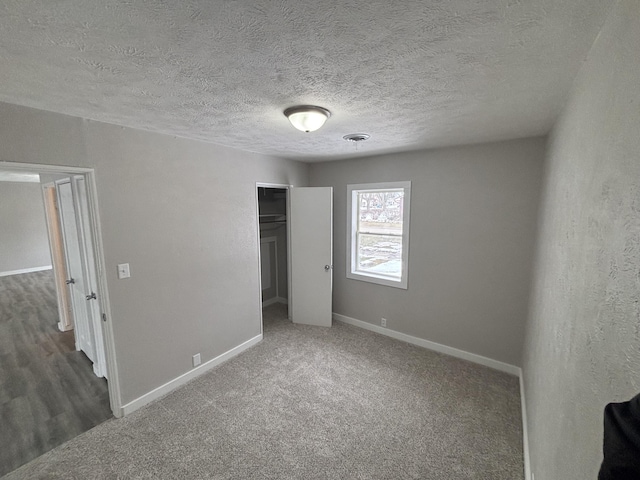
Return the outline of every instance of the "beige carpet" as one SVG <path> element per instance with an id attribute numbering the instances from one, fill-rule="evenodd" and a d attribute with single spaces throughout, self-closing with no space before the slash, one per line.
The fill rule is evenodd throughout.
<path id="1" fill-rule="evenodd" d="M 337 322 L 331 329 L 293 325 L 284 318 L 284 307 L 275 304 L 265 311 L 265 339 L 258 345 L 162 399 L 120 420 L 109 420 L 6 476 L 6 480 L 43 478 L 58 479 L 453 479 L 517 480 L 523 478 L 522 436 L 517 378 Z"/>

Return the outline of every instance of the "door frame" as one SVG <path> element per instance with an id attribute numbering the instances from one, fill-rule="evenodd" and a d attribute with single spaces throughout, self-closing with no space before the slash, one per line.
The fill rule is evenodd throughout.
<path id="1" fill-rule="evenodd" d="M 121 393 L 116 356 L 115 340 L 114 336 L 105 265 L 105 260 L 99 211 L 95 172 L 93 168 L 0 161 L 0 169 L 25 172 L 30 173 L 72 175 L 80 175 L 84 177 L 87 191 L 88 209 L 91 234 L 93 241 L 94 256 L 96 271 L 99 306 L 104 318 L 99 323 L 102 329 L 106 360 L 110 406 L 115 417 L 122 417 L 122 410 Z"/>
<path id="2" fill-rule="evenodd" d="M 258 257 L 258 280 L 259 286 L 258 297 L 260 308 L 260 334 L 264 335 L 262 305 L 262 295 L 261 248 L 260 228 L 259 207 L 259 201 L 258 188 L 273 188 L 286 190 L 286 216 L 287 220 L 286 224 L 287 240 L 287 292 L 288 312 L 291 312 L 291 309 L 293 300 L 291 294 L 291 247 L 290 243 L 291 239 L 290 230 L 290 203 L 291 199 L 290 190 L 294 186 L 289 184 L 280 184 L 274 183 L 256 182 L 254 189 L 256 210 L 256 214 L 257 240 L 256 244 Z M 288 313 L 289 321 L 291 318 L 290 313 Z"/>

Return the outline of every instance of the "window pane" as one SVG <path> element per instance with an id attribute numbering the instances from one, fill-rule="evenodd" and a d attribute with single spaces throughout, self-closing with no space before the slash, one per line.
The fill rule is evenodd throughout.
<path id="1" fill-rule="evenodd" d="M 357 243 L 357 264 L 356 269 L 359 271 L 400 278 L 402 274 L 402 237 L 370 234 L 358 234 Z"/>
<path id="2" fill-rule="evenodd" d="M 347 278 L 398 288 L 406 289 L 408 282 L 407 274 L 408 264 L 411 188 L 411 181 L 398 181 L 367 184 L 347 185 L 348 203 L 347 213 L 349 230 L 347 246 L 348 258 L 346 273 Z"/>
<path id="3" fill-rule="evenodd" d="M 358 224 L 357 228 L 358 232 L 387 234 L 396 235 L 402 235 L 403 227 L 403 214 L 404 190 L 377 190 L 379 191 L 362 192 L 358 192 Z"/>

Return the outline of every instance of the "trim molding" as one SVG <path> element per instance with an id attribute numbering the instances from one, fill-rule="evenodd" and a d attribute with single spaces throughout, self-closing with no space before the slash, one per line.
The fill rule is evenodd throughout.
<path id="1" fill-rule="evenodd" d="M 413 336 L 385 328 L 360 320 L 339 314 L 333 313 L 332 318 L 337 321 L 362 328 L 431 350 L 466 360 L 517 376 L 520 374 L 520 368 L 503 362 L 479 355 Z"/>
<path id="2" fill-rule="evenodd" d="M 60 332 L 64 332 L 69 331 L 74 329 L 74 327 L 73 325 L 63 326 L 59 321 L 57 325 Z"/>
<path id="3" fill-rule="evenodd" d="M 78 174 L 92 173 L 94 169 L 85 167 L 79 167 L 59 165 L 39 164 L 35 164 L 19 162 L 0 161 L 0 167 L 11 170 L 15 170 L 38 173 L 47 173 Z"/>
<path id="4" fill-rule="evenodd" d="M 531 480 L 531 466 L 530 459 L 529 442 L 527 414 L 524 387 L 524 374 L 521 368 L 519 378 L 520 384 L 520 388 L 522 419 L 523 441 L 524 470 L 525 480 Z"/>
<path id="5" fill-rule="evenodd" d="M 262 306 L 265 307 L 277 303 L 286 304 L 284 305 L 288 304 L 288 300 L 285 298 L 277 296 L 277 297 L 272 298 L 262 302 Z"/>
<path id="6" fill-rule="evenodd" d="M 218 365 L 234 357 L 263 340 L 262 339 L 264 335 L 260 334 L 252 338 L 226 352 L 177 377 L 161 386 L 156 388 L 121 407 L 121 416 L 125 416 L 155 400 L 167 394 Z"/>
<path id="7" fill-rule="evenodd" d="M 24 269 L 14 270 L 10 271 L 0 272 L 0 277 L 29 273 L 41 271 L 50 270 L 52 269 L 52 265 L 49 265 L 45 266 L 35 267 Z"/>

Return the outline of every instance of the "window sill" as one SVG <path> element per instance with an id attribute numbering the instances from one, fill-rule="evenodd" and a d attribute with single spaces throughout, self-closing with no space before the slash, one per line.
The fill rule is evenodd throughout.
<path id="1" fill-rule="evenodd" d="M 403 289 L 408 289 L 407 282 L 406 278 L 399 280 L 390 279 L 389 277 L 379 276 L 374 274 L 370 274 L 354 273 L 350 271 L 346 273 L 347 278 L 360 281 L 396 288 Z"/>

